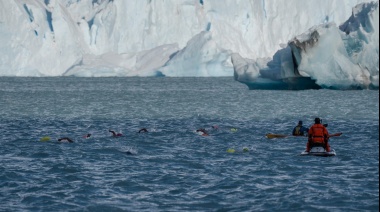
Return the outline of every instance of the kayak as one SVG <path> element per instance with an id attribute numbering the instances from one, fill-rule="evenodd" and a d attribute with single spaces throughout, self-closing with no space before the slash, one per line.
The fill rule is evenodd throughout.
<path id="1" fill-rule="evenodd" d="M 267 136 L 265 137 L 269 139 L 278 138 L 284 138 L 289 136 L 287 135 L 279 134 L 275 134 L 269 133 L 264 136 Z"/>
<path id="2" fill-rule="evenodd" d="M 323 147 L 317 146 L 319 147 L 312 147 L 310 151 L 308 152 L 305 151 L 301 152 L 301 156 L 320 156 L 324 157 L 335 156 L 336 154 L 335 150 L 333 149 L 332 148 L 330 152 L 327 152 Z"/>
<path id="3" fill-rule="evenodd" d="M 269 139 L 278 138 L 294 137 L 307 137 L 307 135 L 303 136 L 304 135 L 291 135 L 277 134 L 269 133 L 264 136 Z M 335 134 L 331 134 L 327 137 L 338 137 L 343 134 L 341 133 L 333 133 Z"/>

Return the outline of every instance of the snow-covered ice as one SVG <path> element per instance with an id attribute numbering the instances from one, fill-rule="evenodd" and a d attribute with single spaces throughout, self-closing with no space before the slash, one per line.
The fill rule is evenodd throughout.
<path id="1" fill-rule="evenodd" d="M 287 85 L 296 78 L 305 77 L 323 87 L 355 86 L 364 87 L 378 87 L 378 2 L 371 2 L 367 0 L 290 0 L 286 1 L 268 0 L 231 0 L 227 1 L 213 0 L 174 0 L 160 1 L 156 0 L 138 1 L 103 0 L 0 0 L 0 76 L 71 76 L 90 77 L 113 76 L 202 76 L 233 76 L 240 82 L 251 84 L 258 81 L 271 84 L 274 78 L 277 84 Z M 309 43 L 311 35 L 318 37 L 318 41 L 312 47 L 300 48 L 305 43 Z"/>

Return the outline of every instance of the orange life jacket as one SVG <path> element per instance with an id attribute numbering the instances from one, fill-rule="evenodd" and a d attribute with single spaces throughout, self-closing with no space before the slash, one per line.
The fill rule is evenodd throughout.
<path id="1" fill-rule="evenodd" d="M 324 143 L 328 136 L 328 132 L 326 128 L 321 124 L 315 124 L 310 128 L 308 133 L 312 140 L 312 142 L 319 143 Z"/>

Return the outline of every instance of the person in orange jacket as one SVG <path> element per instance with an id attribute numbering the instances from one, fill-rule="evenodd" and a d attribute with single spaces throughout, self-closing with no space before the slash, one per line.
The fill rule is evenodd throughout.
<path id="1" fill-rule="evenodd" d="M 312 146 L 323 146 L 327 152 L 330 152 L 330 146 L 328 143 L 329 134 L 327 129 L 323 124 L 322 126 L 321 119 L 319 118 L 315 118 L 315 122 L 313 126 L 310 127 L 308 134 L 308 141 L 306 147 L 306 152 L 309 152 Z"/>

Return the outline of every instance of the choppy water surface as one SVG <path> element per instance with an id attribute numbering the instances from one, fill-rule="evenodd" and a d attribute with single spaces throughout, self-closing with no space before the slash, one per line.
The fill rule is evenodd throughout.
<path id="1" fill-rule="evenodd" d="M 199 211 L 379 211 L 379 92 L 370 90 L 354 91 L 313 90 L 301 91 L 254 91 L 230 78 L 0 78 L 0 211 Z M 337 153 L 335 157 L 318 157 L 298 156 L 305 149 L 306 139 L 290 137 L 270 140 L 263 137 L 267 133 L 289 134 L 300 119 L 309 127 L 316 115 L 321 117 L 331 133 L 343 132 L 343 136 L 331 138 L 330 143 Z M 199 128 L 210 130 L 210 137 L 200 136 L 194 132 Z M 70 137 L 75 143 L 57 143 L 59 137 Z M 123 133 L 122 137 L 112 138 L 109 129 Z M 149 129 L 148 133 L 136 133 L 142 127 Z M 48 135 L 52 140 L 43 142 L 39 139 Z M 87 133 L 93 134 L 89 140 L 82 137 Z M 219 130 L 211 131 L 213 125 L 219 126 Z M 230 148 L 236 149 L 234 153 L 226 152 Z M 244 152 L 245 146 L 250 151 Z"/>

